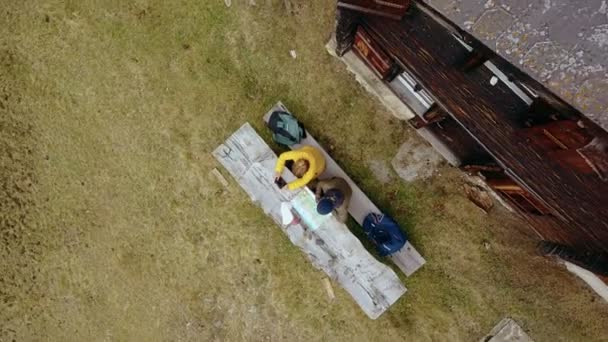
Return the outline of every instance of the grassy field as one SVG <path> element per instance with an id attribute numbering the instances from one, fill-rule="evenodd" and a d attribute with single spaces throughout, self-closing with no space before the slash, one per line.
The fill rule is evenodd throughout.
<path id="1" fill-rule="evenodd" d="M 497 207 L 487 216 L 464 198 L 460 173 L 444 165 L 431 180 L 405 184 L 396 178 L 382 185 L 369 168 L 369 160 L 388 163 L 400 145 L 415 133 L 393 118 L 353 80 L 341 64 L 323 50 L 334 25 L 334 2 L 292 0 L 292 12 L 286 11 L 283 1 L 261 1 L 255 7 L 236 0 L 228 9 L 221 0 L 130 1 L 0 0 L 0 277 L 0 341 L 224 341 L 476 341 L 504 316 L 513 316 L 536 341 L 608 341 L 608 305 L 560 267 L 534 254 L 534 243 L 523 223 Z M 403 280 L 410 291 L 376 322 L 368 319 L 344 291 L 336 287 L 337 300 L 328 302 L 321 281 L 323 274 L 315 269 L 231 179 L 227 190 L 209 174 L 218 165 L 209 152 L 247 120 L 269 140 L 260 116 L 279 99 L 299 116 L 376 203 L 398 219 L 429 263 L 413 277 Z M 297 51 L 297 60 L 290 57 L 289 50 Z"/>

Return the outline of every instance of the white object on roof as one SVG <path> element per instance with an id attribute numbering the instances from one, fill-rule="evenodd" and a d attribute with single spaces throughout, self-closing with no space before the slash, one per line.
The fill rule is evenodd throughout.
<path id="1" fill-rule="evenodd" d="M 314 138 L 307 131 L 307 137 L 299 144 L 292 146 L 292 149 L 296 149 L 306 145 L 312 146 L 317 148 L 324 154 L 326 165 L 326 169 L 319 177 L 319 179 L 326 179 L 334 177 L 339 177 L 344 179 L 351 187 L 353 192 L 348 210 L 349 214 L 354 218 L 356 222 L 362 225 L 366 216 L 371 213 L 382 213 L 377 207 L 340 167 Z M 402 249 L 389 257 L 404 273 L 407 277 L 419 269 L 426 262 L 409 241 L 408 241 Z M 264 116 L 264 121 L 268 123 L 271 113 L 277 110 L 290 112 L 280 101 Z"/>
<path id="2" fill-rule="evenodd" d="M 394 271 L 374 258 L 346 226 L 330 216 L 313 231 L 302 222 L 296 220 L 287 226 L 282 224 L 283 220 L 281 207 L 283 202 L 291 202 L 296 196 L 309 196 L 314 202 L 314 194 L 306 188 L 291 191 L 286 188 L 279 189 L 274 182 L 274 168 L 278 157 L 247 122 L 212 153 L 229 172 L 246 192 L 283 231 L 294 245 L 304 252 L 315 267 L 324 271 L 328 277 L 334 280 L 347 291 L 369 317 L 375 319 L 383 313 L 405 293 L 406 289 Z M 286 169 L 282 176 L 288 182 L 296 178 Z"/>

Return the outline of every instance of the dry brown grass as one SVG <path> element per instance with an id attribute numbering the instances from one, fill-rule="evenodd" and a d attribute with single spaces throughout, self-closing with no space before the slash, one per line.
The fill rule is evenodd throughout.
<path id="1" fill-rule="evenodd" d="M 370 158 L 387 161 L 412 133 L 360 89 L 341 64 L 324 52 L 324 44 L 332 30 L 334 4 L 326 1 L 293 1 L 294 15 L 285 12 L 282 0 L 250 7 L 235 1 L 229 10 L 221 1 L 18 1 L 3 0 L 0 9 L 0 204 L 0 340 L 109 340 L 132 341 L 165 340 L 318 340 L 385 341 L 476 340 L 507 314 L 515 317 L 537 341 L 607 341 L 608 308 L 579 282 L 552 263 L 533 255 L 533 246 L 520 222 L 498 209 L 486 216 L 463 197 L 459 173 L 445 166 L 431 181 L 407 184 L 396 181 L 381 186 L 366 165 Z M 208 153 L 246 120 L 253 124 L 268 138 L 260 117 L 277 100 L 283 100 L 326 146 L 335 145 L 334 156 L 382 208 L 387 208 L 409 231 L 413 240 L 428 260 L 426 267 L 405 282 L 410 291 L 388 313 L 376 321 L 368 320 L 344 291 L 336 288 L 337 300 L 328 303 L 320 280 L 322 276 L 235 184 L 227 191 L 208 173 L 218 165 Z M 294 61 L 288 53 L 293 48 L 299 56 Z"/>

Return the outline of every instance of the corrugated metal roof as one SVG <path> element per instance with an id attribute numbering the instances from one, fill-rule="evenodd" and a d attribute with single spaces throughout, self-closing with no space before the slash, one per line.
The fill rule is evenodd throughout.
<path id="1" fill-rule="evenodd" d="M 579 1 L 553 0 L 425 0 L 433 7 L 455 23 L 479 39 L 506 59 L 526 72 L 579 110 L 608 131 L 608 0 L 583 0 Z"/>

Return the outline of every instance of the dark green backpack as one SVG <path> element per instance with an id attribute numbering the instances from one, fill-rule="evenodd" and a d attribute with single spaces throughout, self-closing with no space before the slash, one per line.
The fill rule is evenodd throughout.
<path id="1" fill-rule="evenodd" d="M 282 111 L 276 111 L 272 113 L 268 122 L 268 127 L 272 130 L 273 134 L 272 138 L 278 144 L 289 147 L 300 142 L 302 139 L 306 138 L 306 132 L 304 126 L 290 113 Z"/>

